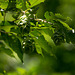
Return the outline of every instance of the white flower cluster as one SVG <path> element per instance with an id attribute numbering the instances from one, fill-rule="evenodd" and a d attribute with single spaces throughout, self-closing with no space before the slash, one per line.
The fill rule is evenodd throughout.
<path id="1" fill-rule="evenodd" d="M 26 15 L 24 13 L 24 15 L 20 17 L 20 24 L 22 25 L 26 23 L 27 23 L 27 19 L 28 19 Z"/>

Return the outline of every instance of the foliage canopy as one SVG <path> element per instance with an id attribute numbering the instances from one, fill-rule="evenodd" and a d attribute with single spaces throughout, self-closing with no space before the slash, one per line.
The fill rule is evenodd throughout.
<path id="1" fill-rule="evenodd" d="M 36 12 L 37 8 L 35 9 L 36 6 L 42 2 L 44 2 L 44 0 L 30 0 L 26 1 L 22 0 L 0 0 L 0 52 L 4 52 L 4 53 L 8 54 L 8 55 L 16 58 L 16 54 L 19 57 L 22 62 L 23 62 L 23 54 L 26 53 L 30 55 L 35 53 L 42 54 L 40 55 L 44 56 L 44 52 L 48 52 L 47 53 L 54 56 L 54 51 L 53 51 L 56 46 L 61 44 L 62 43 L 66 43 L 64 42 L 70 43 L 70 42 L 74 44 L 75 42 L 74 38 L 75 38 L 74 28 L 73 30 L 67 23 L 67 21 L 68 21 L 72 20 L 68 17 L 66 19 L 65 17 L 58 13 L 53 14 L 55 13 L 50 12 L 46 11 L 44 15 L 45 19 L 41 19 L 37 18 L 37 16 Z"/>

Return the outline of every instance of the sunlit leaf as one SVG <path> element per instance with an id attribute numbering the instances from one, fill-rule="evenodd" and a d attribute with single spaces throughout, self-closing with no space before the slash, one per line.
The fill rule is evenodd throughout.
<path id="1" fill-rule="evenodd" d="M 70 28 L 68 24 L 58 19 L 59 22 L 65 27 L 69 30 L 72 30 L 72 28 Z"/>
<path id="2" fill-rule="evenodd" d="M 44 37 L 47 42 L 48 42 L 51 47 L 54 47 L 55 45 L 52 39 L 51 40 L 52 33 L 50 36 L 50 33 L 47 33 L 51 31 L 47 30 L 49 31 L 44 30 L 46 31 L 42 30 L 41 33 Z"/>
<path id="3" fill-rule="evenodd" d="M 41 3 L 42 2 L 44 2 L 44 0 L 29 0 L 29 1 L 31 5 L 31 7 L 33 7 Z"/>
<path id="4" fill-rule="evenodd" d="M 5 9 L 7 8 L 8 4 L 8 0 L 0 0 L 0 8 Z"/>
<path id="5" fill-rule="evenodd" d="M 0 11 L 0 24 L 2 22 L 4 18 L 1 13 Z"/>
<path id="6" fill-rule="evenodd" d="M 15 20 L 12 16 L 12 12 L 8 12 L 7 14 L 6 12 L 5 21 L 14 21 Z"/>
<path id="7" fill-rule="evenodd" d="M 7 25 L 3 26 L 0 26 L 0 29 L 7 31 L 5 32 L 10 32 L 11 28 L 16 27 L 18 26 L 15 25 Z"/>
<path id="8" fill-rule="evenodd" d="M 16 0 L 16 7 L 20 9 L 25 10 L 26 8 L 26 0 Z"/>
<path id="9" fill-rule="evenodd" d="M 18 74 L 22 75 L 26 74 L 25 75 L 27 74 L 27 71 L 25 69 L 21 68 L 18 67 L 17 70 Z"/>
<path id="10" fill-rule="evenodd" d="M 45 16 L 45 17 L 48 21 L 50 18 L 50 13 L 47 11 L 44 16 Z"/>
<path id="11" fill-rule="evenodd" d="M 29 8 L 30 6 L 26 0 L 26 7 Z"/>

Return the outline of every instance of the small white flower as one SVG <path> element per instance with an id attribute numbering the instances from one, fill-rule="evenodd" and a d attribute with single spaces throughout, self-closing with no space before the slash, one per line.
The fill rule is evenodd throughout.
<path id="1" fill-rule="evenodd" d="M 51 24 L 51 22 L 47 22 L 50 24 Z"/>
<path id="2" fill-rule="evenodd" d="M 28 15 L 31 16 L 31 14 Z"/>
<path id="3" fill-rule="evenodd" d="M 29 10 L 32 11 L 32 9 Z"/>
<path id="4" fill-rule="evenodd" d="M 4 11 L 2 8 L 1 11 Z"/>
<path id="5" fill-rule="evenodd" d="M 28 41 L 30 41 L 29 39 Z"/>
<path id="6" fill-rule="evenodd" d="M 34 17 L 37 15 L 33 14 Z"/>
<path id="7" fill-rule="evenodd" d="M 21 20 L 23 22 L 26 20 Z"/>
<path id="8" fill-rule="evenodd" d="M 41 20 L 42 22 L 44 21 L 42 20 Z"/>
<path id="9" fill-rule="evenodd" d="M 27 17 L 28 16 L 24 15 L 19 18 L 22 19 L 23 19 Z"/>
<path id="10" fill-rule="evenodd" d="M 23 27 L 26 28 L 26 25 Z"/>
<path id="11" fill-rule="evenodd" d="M 74 29 L 72 29 L 72 33 L 75 33 Z"/>
<path id="12" fill-rule="evenodd" d="M 22 25 L 23 25 L 23 23 L 19 23 Z"/>
<path id="13" fill-rule="evenodd" d="M 24 45 L 23 48 L 25 48 Z"/>
<path id="14" fill-rule="evenodd" d="M 24 18 L 27 16 L 25 15 L 21 16 Z"/>
<path id="15" fill-rule="evenodd" d="M 38 39 L 38 37 L 35 38 Z"/>
<path id="16" fill-rule="evenodd" d="M 25 45 L 25 42 L 22 44 Z"/>
<path id="17" fill-rule="evenodd" d="M 23 19 L 26 20 L 27 20 L 27 18 Z"/>
<path id="18" fill-rule="evenodd" d="M 24 13 L 25 15 L 25 11 L 21 11 Z"/>
<path id="19" fill-rule="evenodd" d="M 48 21 L 43 21 L 46 23 Z"/>
<path id="20" fill-rule="evenodd" d="M 26 23 L 28 21 L 22 20 L 22 23 Z"/>
<path id="21" fill-rule="evenodd" d="M 25 23 L 27 23 L 27 21 L 22 22 Z"/>
<path id="22" fill-rule="evenodd" d="M 23 64 L 24 66 L 24 63 Z"/>

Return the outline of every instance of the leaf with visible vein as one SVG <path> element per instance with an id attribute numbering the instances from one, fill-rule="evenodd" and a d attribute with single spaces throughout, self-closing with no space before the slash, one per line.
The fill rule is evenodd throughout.
<path id="1" fill-rule="evenodd" d="M 5 44 L 11 51 L 16 53 L 22 62 L 23 62 L 23 53 L 21 48 L 21 44 L 18 38 L 17 39 L 15 35 L 9 35 L 6 33 L 1 32 L 1 36 L 2 40 L 6 43 Z"/>

